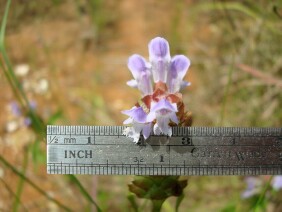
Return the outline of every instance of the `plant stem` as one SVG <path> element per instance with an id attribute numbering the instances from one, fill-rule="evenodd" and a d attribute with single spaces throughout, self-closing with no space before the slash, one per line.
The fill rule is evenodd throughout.
<path id="1" fill-rule="evenodd" d="M 257 207 L 262 203 L 265 198 L 266 194 L 268 190 L 271 185 L 271 182 L 273 178 L 273 175 L 272 175 L 267 182 L 264 188 L 259 197 L 259 198 L 256 203 L 254 207 L 255 211 Z"/>
<path id="2" fill-rule="evenodd" d="M 36 190 L 43 195 L 49 200 L 53 202 L 66 211 L 71 211 L 71 209 L 61 203 L 57 200 L 52 197 L 37 185 L 35 184 L 21 172 L 19 171 L 15 168 L 6 160 L 0 155 L 0 162 L 1 162 L 7 167 L 11 170 L 17 175 L 24 180 Z"/>
<path id="3" fill-rule="evenodd" d="M 162 204 L 163 204 L 165 200 L 152 200 L 152 212 L 157 212 L 161 211 Z"/>
<path id="4" fill-rule="evenodd" d="M 20 197 L 22 193 L 25 181 L 23 178 L 20 178 L 19 181 L 17 188 L 16 195 L 14 200 L 13 207 L 12 211 L 14 212 L 18 211 L 18 208 L 20 204 Z M 22 172 L 24 176 L 25 174 L 27 169 L 28 161 L 28 157 L 29 149 L 26 149 L 25 152 L 23 162 L 23 168 Z"/>

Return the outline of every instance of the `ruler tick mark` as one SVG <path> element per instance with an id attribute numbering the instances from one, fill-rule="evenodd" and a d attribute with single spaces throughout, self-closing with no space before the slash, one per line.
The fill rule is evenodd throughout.
<path id="1" fill-rule="evenodd" d="M 164 144 L 159 144 L 160 139 L 166 140 L 165 137 L 157 136 L 151 136 L 149 140 L 142 142 L 142 148 L 132 143 L 124 136 L 119 136 L 124 128 L 112 126 L 108 127 L 82 126 L 47 126 L 47 171 L 51 174 L 103 174 L 107 175 L 114 174 L 169 175 L 237 175 L 282 174 L 282 155 L 281 148 L 282 128 L 226 128 L 222 127 L 218 128 L 198 127 L 173 128 L 173 134 L 171 138 L 173 142 L 166 144 L 167 148 L 160 148 Z M 193 137 L 193 147 L 197 148 L 197 152 L 192 153 L 190 145 L 182 145 L 182 136 L 187 137 Z M 145 158 L 143 163 L 130 164 L 128 158 Z M 65 151 L 76 152 L 75 157 L 59 158 L 64 155 Z M 76 143 L 64 143 L 66 137 L 75 139 Z M 91 161 L 96 158 L 99 160 L 94 163 Z M 109 163 L 109 161 L 114 161 L 114 163 Z M 94 142 L 98 139 L 99 143 Z"/>

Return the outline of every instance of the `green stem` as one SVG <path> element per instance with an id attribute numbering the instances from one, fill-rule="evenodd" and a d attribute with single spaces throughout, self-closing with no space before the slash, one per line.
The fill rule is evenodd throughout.
<path id="1" fill-rule="evenodd" d="M 23 189 L 23 188 L 25 181 L 22 177 L 21 179 L 20 177 L 17 189 L 16 194 L 13 205 L 13 207 L 12 211 L 14 212 L 18 211 L 18 208 L 20 204 L 20 199 Z M 28 161 L 28 150 L 27 148 L 24 155 L 23 166 L 23 175 L 25 175 L 27 167 Z"/>
<path id="2" fill-rule="evenodd" d="M 21 201 L 19 197 L 18 197 L 16 193 L 13 192 L 13 191 L 8 184 L 9 183 L 7 183 L 1 178 L 0 177 L 0 182 L 2 182 L 5 187 L 10 194 L 20 203 L 22 207 L 22 211 L 24 211 L 28 212 L 28 211 L 27 209 Z M 0 211 L 2 211 L 1 209 L 3 208 L 0 208 Z M 3 210 L 4 212 L 4 209 Z"/>
<path id="3" fill-rule="evenodd" d="M 152 212 L 160 212 L 161 210 L 162 204 L 163 204 L 165 200 L 152 200 Z"/>
<path id="4" fill-rule="evenodd" d="M 1 162 L 7 167 L 13 171 L 14 173 L 24 180 L 36 190 L 43 195 L 49 200 L 53 202 L 66 211 L 71 211 L 71 209 L 61 203 L 52 197 L 42 189 L 38 186 L 35 184 L 21 172 L 19 171 L 15 168 L 6 160 L 0 155 L 0 162 Z"/>
<path id="5" fill-rule="evenodd" d="M 229 67 L 228 76 L 228 81 L 226 86 L 224 90 L 223 101 L 222 101 L 220 117 L 220 126 L 222 126 L 224 121 L 225 110 L 228 97 L 229 91 L 231 85 L 232 79 L 232 75 L 234 67 L 234 58 L 233 56 L 232 64 L 230 68 Z"/>
<path id="6" fill-rule="evenodd" d="M 271 184 L 271 182 L 273 178 L 273 176 L 271 176 L 267 182 L 262 193 L 260 194 L 259 198 L 256 203 L 254 207 L 255 211 L 256 209 L 262 202 L 265 198 L 265 196 Z"/>
<path id="7" fill-rule="evenodd" d="M 44 125 L 42 121 L 40 121 L 40 119 L 34 112 L 30 107 L 29 101 L 22 87 L 20 82 L 16 76 L 13 70 L 13 68 L 8 56 L 5 46 L 4 37 L 5 39 L 5 33 L 8 15 L 9 10 L 11 2 L 11 0 L 8 0 L 6 6 L 0 29 L 0 52 L 2 56 L 3 60 L 3 65 L 1 61 L 1 65 L 3 69 L 5 75 L 11 85 L 16 96 L 21 104 L 27 111 L 30 115 L 34 124 L 34 126 L 39 126 L 39 129 L 43 129 L 41 130 L 44 131 Z M 5 65 L 7 67 L 7 71 L 5 67 Z"/>
<path id="8" fill-rule="evenodd" d="M 4 62 L 2 61 L 2 57 L 0 57 L 0 66 L 2 67 L 3 71 L 4 74 L 10 84 L 14 94 L 18 100 L 21 106 L 22 106 L 23 108 L 24 104 L 19 93 L 18 92 L 16 87 L 13 82 L 13 81 L 10 76 L 4 65 Z M 1 54 L 1 49 L 0 52 Z"/>

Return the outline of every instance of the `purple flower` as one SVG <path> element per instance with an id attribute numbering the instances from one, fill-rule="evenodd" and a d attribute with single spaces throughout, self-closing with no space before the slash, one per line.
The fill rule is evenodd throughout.
<path id="1" fill-rule="evenodd" d="M 16 116 L 18 117 L 22 116 L 22 112 L 20 107 L 16 101 L 12 101 L 10 105 L 12 113 Z M 24 118 L 23 121 L 23 125 L 27 127 L 31 125 L 32 121 L 30 117 L 26 116 L 22 117 Z M 36 101 L 33 101 L 33 100 L 29 102 L 29 109 L 31 110 L 35 110 L 37 106 L 37 105 Z"/>
<path id="2" fill-rule="evenodd" d="M 251 197 L 259 193 L 260 193 L 260 192 L 262 188 L 262 182 L 259 178 L 255 177 L 247 177 L 245 180 L 245 181 L 247 185 L 247 186 L 246 190 L 242 192 L 241 197 L 242 199 L 246 199 Z"/>
<path id="3" fill-rule="evenodd" d="M 31 110 L 35 110 L 37 106 L 37 105 L 36 101 L 33 100 L 29 102 L 29 106 Z"/>
<path id="4" fill-rule="evenodd" d="M 23 122 L 26 127 L 30 126 L 32 122 L 31 118 L 27 117 L 25 117 Z"/>
<path id="5" fill-rule="evenodd" d="M 123 124 L 131 124 L 131 127 L 127 127 L 124 132 L 124 136 L 125 134 L 126 136 L 134 139 L 133 141 L 136 143 L 138 142 L 140 137 L 140 133 L 142 132 L 145 139 L 146 139 L 150 136 L 151 132 L 151 123 L 149 123 L 145 120 L 147 120 L 147 115 L 144 111 L 142 107 L 138 107 L 134 106 L 132 109 L 128 110 L 122 111 L 122 113 L 130 117 L 124 121 Z"/>
<path id="6" fill-rule="evenodd" d="M 128 67 L 132 73 L 134 80 L 128 81 L 127 84 L 128 85 L 132 87 L 136 87 L 141 91 L 143 95 L 148 95 L 152 94 L 153 90 L 151 78 L 151 73 L 149 69 L 150 68 L 150 64 L 148 64 L 144 58 L 139 55 L 135 54 L 131 56 L 128 61 Z"/>
<path id="7" fill-rule="evenodd" d="M 178 124 L 179 121 L 176 114 L 177 110 L 177 106 L 176 103 L 171 103 L 167 100 L 166 99 L 162 99 L 158 102 L 152 102 L 150 110 L 150 112 L 147 117 L 147 122 L 151 122 L 156 119 L 157 122 L 154 126 L 154 134 L 158 135 L 162 134 L 170 136 L 172 135 L 172 130 L 170 126 L 169 127 L 169 122 L 172 121 L 177 124 Z"/>
<path id="8" fill-rule="evenodd" d="M 190 60 L 183 55 L 176 55 L 171 60 L 169 44 L 168 41 L 160 37 L 156 37 L 150 41 L 148 46 L 149 50 L 149 63 L 141 56 L 137 54 L 132 55 L 128 60 L 128 67 L 132 74 L 134 79 L 127 82 L 130 87 L 138 88 L 142 93 L 142 98 L 139 102 L 140 107 L 134 107 L 130 110 L 124 111 L 122 113 L 129 116 L 129 118 L 123 122 L 132 126 L 125 128 L 124 134 L 128 137 L 134 138 L 134 142 L 138 142 L 141 131 L 145 139 L 150 136 L 152 129 L 152 124 L 154 124 L 154 134 L 159 135 L 165 135 L 172 136 L 172 130 L 169 123 L 173 122 L 178 124 L 179 122 L 184 123 L 185 116 L 183 116 L 184 112 L 184 108 L 182 100 L 182 96 L 178 93 L 181 89 L 191 84 L 183 80 L 186 73 L 190 65 Z M 176 105 L 180 105 L 179 114 L 180 121 L 177 116 L 178 109 Z M 155 83 L 153 87 L 153 82 Z"/>
<path id="9" fill-rule="evenodd" d="M 17 102 L 13 101 L 10 103 L 11 112 L 12 110 L 13 115 L 17 116 L 21 116 L 22 114 L 21 110 Z"/>
<path id="10" fill-rule="evenodd" d="M 158 82 L 160 81 L 166 83 L 168 70 L 169 69 L 170 57 L 169 45 L 167 41 L 163 38 L 159 37 L 155 37 L 157 38 L 152 39 L 149 44 L 149 58 L 152 65 L 152 70 L 154 81 L 154 82 Z"/>
<path id="11" fill-rule="evenodd" d="M 282 189 L 282 175 L 278 175 L 280 176 L 274 176 L 273 180 L 272 181 L 272 186 L 274 190 L 278 190 Z"/>
<path id="12" fill-rule="evenodd" d="M 190 83 L 183 81 L 183 79 L 190 65 L 190 60 L 186 57 L 183 55 L 178 55 L 173 57 L 170 64 L 170 68 L 168 74 L 167 81 L 167 85 L 169 93 L 174 93 L 179 92 L 180 89 L 189 85 Z"/>

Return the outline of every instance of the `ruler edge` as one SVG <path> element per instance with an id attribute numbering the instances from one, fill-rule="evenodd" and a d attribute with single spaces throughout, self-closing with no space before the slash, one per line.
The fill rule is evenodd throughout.
<path id="1" fill-rule="evenodd" d="M 175 136 L 179 137 L 180 136 L 199 136 L 203 135 L 210 136 L 217 136 L 220 132 L 220 136 L 224 136 L 224 135 L 228 136 L 233 135 L 238 136 L 242 135 L 247 136 L 253 136 L 262 135 L 266 137 L 271 136 L 275 136 L 282 137 L 282 127 L 209 127 L 199 126 L 185 127 L 181 127 L 175 126 L 177 127 L 172 127 L 172 137 Z M 79 135 L 83 135 L 80 130 L 85 127 L 92 131 L 95 136 L 97 129 L 100 133 L 96 135 L 105 135 L 120 136 L 124 136 L 122 132 L 128 126 L 105 126 L 83 125 L 47 125 L 46 135 L 53 135 L 55 130 L 57 134 L 64 130 L 60 130 L 64 128 L 66 132 L 68 128 L 69 133 L 65 133 L 65 135 L 70 135 L 68 134 L 74 135 L 78 134 L 77 131 L 80 131 Z M 64 134 L 59 134 L 62 135 Z M 153 136 L 155 135 L 150 135 Z"/>
<path id="2" fill-rule="evenodd" d="M 195 135 L 195 134 L 186 132 L 200 131 L 200 134 L 196 134 L 198 136 L 204 135 L 212 136 L 219 132 L 226 133 L 219 136 L 227 135 L 228 136 L 238 136 L 242 135 L 247 136 L 252 136 L 263 135 L 266 137 L 271 137 L 276 136 L 282 139 L 282 128 L 278 127 L 203 127 L 199 126 L 189 127 L 180 127 L 172 127 L 173 131 L 172 137 L 175 133 L 177 137 L 184 136 L 191 136 Z M 122 136 L 122 132 L 127 126 L 105 126 L 83 125 L 47 125 L 46 136 L 54 134 L 54 129 L 56 129 L 56 133 L 58 133 L 58 129 L 65 128 L 70 128 L 70 133 L 64 135 L 76 135 L 76 130 L 87 127 L 94 129 L 94 135 L 96 127 L 101 133 L 101 128 L 104 133 L 102 134 L 98 134 L 102 136 L 106 134 L 108 135 L 117 136 L 117 135 Z M 247 173 L 242 173 L 242 171 L 237 171 L 241 174 L 226 174 L 227 171 L 223 173 L 203 174 L 199 173 L 184 175 L 182 176 L 242 176 L 253 175 L 254 173 L 245 172 Z M 48 153 L 47 155 L 47 174 L 64 174 L 62 173 L 53 173 L 49 172 L 48 167 Z M 112 176 L 117 175 L 125 175 L 123 174 L 100 174 L 94 173 L 94 175 L 103 175 L 107 176 L 112 175 Z M 115 134 L 113 128 L 118 128 L 121 133 Z M 83 173 L 67 173 L 70 174 L 76 174 L 89 175 L 89 173 Z M 48 139 L 46 139 L 47 143 L 47 154 L 48 152 Z M 74 133 L 71 134 L 71 129 L 75 129 Z M 270 173 L 264 174 L 256 174 L 259 175 L 269 175 Z M 151 176 L 159 176 L 155 174 Z M 83 135 L 80 132 L 79 135 Z M 229 169 L 234 168 L 233 166 Z M 218 132 L 215 130 L 219 130 Z M 65 134 L 61 134 L 59 135 L 63 135 Z M 258 167 L 259 169 L 262 167 Z M 281 175 L 280 173 L 277 175 Z M 174 132 L 177 131 L 177 133 Z"/>

